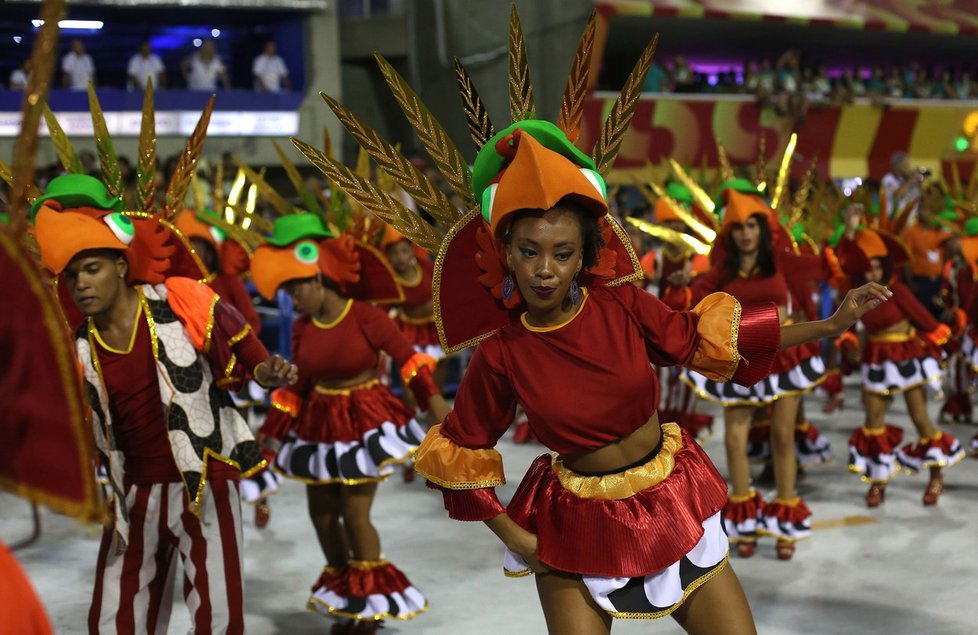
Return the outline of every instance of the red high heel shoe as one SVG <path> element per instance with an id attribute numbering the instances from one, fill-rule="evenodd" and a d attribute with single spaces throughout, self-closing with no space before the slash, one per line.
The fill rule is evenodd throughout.
<path id="1" fill-rule="evenodd" d="M 873 483 L 870 487 L 865 498 L 867 507 L 872 508 L 878 508 L 885 500 L 885 486 L 880 484 Z"/>
<path id="2" fill-rule="evenodd" d="M 795 551 L 795 543 L 790 541 L 779 539 L 776 543 L 776 548 L 777 558 L 784 561 L 791 560 Z"/>
<path id="3" fill-rule="evenodd" d="M 266 499 L 262 499 L 255 504 L 255 526 L 260 529 L 265 528 L 268 524 L 270 520 L 271 509 L 267 503 Z"/>
<path id="4" fill-rule="evenodd" d="M 756 550 L 756 542 L 752 541 L 740 541 L 736 543 L 736 550 L 738 555 L 743 558 L 749 558 L 753 556 Z"/>
<path id="5" fill-rule="evenodd" d="M 939 497 L 944 492 L 943 484 L 943 480 L 941 476 L 934 476 L 936 477 L 931 477 L 923 496 L 923 504 L 926 506 L 933 506 L 937 504 Z"/>

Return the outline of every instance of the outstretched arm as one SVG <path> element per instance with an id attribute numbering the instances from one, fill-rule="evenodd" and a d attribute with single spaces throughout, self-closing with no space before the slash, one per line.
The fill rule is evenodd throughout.
<path id="1" fill-rule="evenodd" d="M 892 293 L 884 286 L 877 283 L 868 283 L 858 288 L 850 290 L 835 313 L 829 319 L 788 325 L 781 327 L 781 349 L 786 349 L 826 337 L 837 337 L 867 313 L 892 297 Z"/>

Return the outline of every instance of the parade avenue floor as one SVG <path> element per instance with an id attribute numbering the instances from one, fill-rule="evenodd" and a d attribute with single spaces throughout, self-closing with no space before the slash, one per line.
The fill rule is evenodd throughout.
<path id="1" fill-rule="evenodd" d="M 799 488 L 815 515 L 813 538 L 800 544 L 792 562 L 777 561 L 772 538 L 761 542 L 753 559 L 731 558 L 750 600 L 759 630 L 762 635 L 901 634 L 952 635 L 976 632 L 978 574 L 978 461 L 970 456 L 946 473 L 946 491 L 936 508 L 924 508 L 920 502 L 927 476 L 898 476 L 887 489 L 886 503 L 877 510 L 868 510 L 863 501 L 866 486 L 846 470 L 846 444 L 849 434 L 862 420 L 855 378 L 848 378 L 846 408 L 830 416 L 822 414 L 823 396 L 808 398 L 808 417 L 829 436 L 836 456 L 830 464 L 810 469 Z M 381 487 L 373 512 L 386 555 L 430 598 L 430 612 L 408 622 L 388 622 L 383 633 L 436 635 L 531 634 L 546 633 L 532 578 L 508 579 L 502 575 L 502 546 L 483 524 L 450 522 L 442 508 L 440 497 L 420 482 L 403 483 L 399 472 Z M 271 500 L 273 518 L 265 530 L 254 528 L 252 507 L 243 509 L 247 628 L 252 635 L 326 633 L 330 623 L 304 609 L 309 590 L 324 563 L 307 516 L 304 486 L 289 481 Z M 41 539 L 16 553 L 47 608 L 56 633 L 84 633 L 98 546 L 98 531 L 43 510 Z M 10 545 L 30 534 L 30 507 L 23 501 L 3 493 L 0 497 L 0 538 Z M 506 502 L 532 459 L 543 450 L 537 445 L 514 445 L 508 436 L 500 444 L 510 482 L 499 491 Z M 651 622 L 615 622 L 614 634 L 673 634 L 682 632 L 670 618 Z M 715 433 L 704 445 L 723 473 L 722 421 L 717 422 Z M 180 598 L 173 610 L 169 633 L 186 633 L 191 622 Z M 887 419 L 913 433 L 902 401 L 897 400 Z M 961 425 L 948 427 L 965 445 L 978 428 Z M 720 413 L 711 406 L 700 405 L 701 411 Z M 936 417 L 939 405 L 931 404 L 931 415 Z"/>

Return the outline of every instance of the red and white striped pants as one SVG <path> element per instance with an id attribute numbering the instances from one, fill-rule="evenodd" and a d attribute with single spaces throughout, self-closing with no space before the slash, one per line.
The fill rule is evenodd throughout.
<path id="1" fill-rule="evenodd" d="M 126 501 L 130 516 L 129 544 L 125 552 L 117 556 L 115 533 L 111 528 L 104 530 L 98 557 L 96 580 L 89 616 L 89 632 L 95 634 L 166 633 L 172 604 L 176 563 L 175 554 L 179 553 L 185 571 L 184 596 L 193 621 L 192 633 L 244 633 L 240 503 L 236 481 L 217 479 L 206 483 L 200 519 L 190 512 L 183 482 L 129 486 Z"/>

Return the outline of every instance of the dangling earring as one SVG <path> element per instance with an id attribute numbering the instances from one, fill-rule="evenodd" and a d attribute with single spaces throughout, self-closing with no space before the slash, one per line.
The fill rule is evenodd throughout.
<path id="1" fill-rule="evenodd" d="M 509 301 L 515 289 L 515 283 L 513 278 L 511 274 L 507 274 L 502 284 L 502 295 L 504 301 Z"/>
<path id="2" fill-rule="evenodd" d="M 570 298 L 573 305 L 578 305 L 580 298 L 580 289 L 576 277 L 572 282 L 570 288 Z"/>

